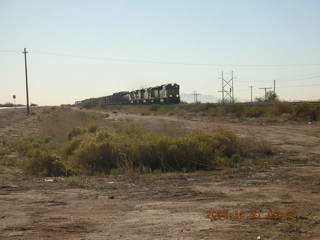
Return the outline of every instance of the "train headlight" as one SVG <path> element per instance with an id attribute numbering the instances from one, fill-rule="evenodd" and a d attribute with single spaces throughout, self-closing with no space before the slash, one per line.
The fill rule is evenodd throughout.
<path id="1" fill-rule="evenodd" d="M 176 97 L 179 97 L 179 94 L 177 94 Z"/>
<path id="2" fill-rule="evenodd" d="M 169 97 L 172 97 L 174 95 L 170 94 Z"/>

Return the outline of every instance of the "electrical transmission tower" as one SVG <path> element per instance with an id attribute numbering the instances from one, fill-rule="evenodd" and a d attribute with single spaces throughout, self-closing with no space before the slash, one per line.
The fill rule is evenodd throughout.
<path id="1" fill-rule="evenodd" d="M 222 104 L 229 103 L 234 103 L 234 94 L 233 79 L 234 81 L 233 70 L 231 73 L 231 78 L 227 79 L 224 78 L 224 73 L 222 70 L 222 77 L 221 75 L 222 85 L 222 90 L 217 92 L 221 92 L 222 94 Z"/>

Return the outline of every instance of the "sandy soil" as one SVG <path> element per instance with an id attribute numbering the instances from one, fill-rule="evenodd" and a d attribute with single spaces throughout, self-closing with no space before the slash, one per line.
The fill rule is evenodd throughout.
<path id="1" fill-rule="evenodd" d="M 0 239 L 84 239 L 88 240 L 109 239 L 189 239 L 244 240 L 255 239 L 259 236 L 263 239 L 284 240 L 289 239 L 320 240 L 320 125 L 312 123 L 273 123 L 253 121 L 226 121 L 201 118 L 186 119 L 164 116 L 145 116 L 120 113 L 110 113 L 105 125 L 138 123 L 147 128 L 157 128 L 171 132 L 172 127 L 179 127 L 183 130 L 204 130 L 208 131 L 220 128 L 230 129 L 243 136 L 259 136 L 271 143 L 278 151 L 277 157 L 285 162 L 279 166 L 256 170 L 240 169 L 236 170 L 228 169 L 210 172 L 158 174 L 142 176 L 133 175 L 125 176 L 107 176 L 84 178 L 81 184 L 69 185 L 66 178 L 33 178 L 22 174 L 18 169 L 0 164 Z M 18 139 L 28 136 L 36 136 L 39 132 L 36 119 L 37 114 L 27 117 L 22 109 L 12 110 L 0 110 L 0 136 L 4 136 L 8 139 Z M 0 145 L 0 160 L 13 154 Z"/>

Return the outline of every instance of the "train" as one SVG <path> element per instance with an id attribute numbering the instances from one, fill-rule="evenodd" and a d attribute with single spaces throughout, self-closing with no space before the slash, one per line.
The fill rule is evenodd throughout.
<path id="1" fill-rule="evenodd" d="M 76 101 L 74 105 L 95 104 L 118 105 L 141 104 L 160 104 L 162 103 L 167 104 L 176 103 L 180 103 L 180 86 L 175 83 L 170 83 L 154 87 L 144 88 L 138 90 L 130 91 L 123 91 L 112 94 L 112 95 L 95 98 L 86 99 L 81 101 Z"/>

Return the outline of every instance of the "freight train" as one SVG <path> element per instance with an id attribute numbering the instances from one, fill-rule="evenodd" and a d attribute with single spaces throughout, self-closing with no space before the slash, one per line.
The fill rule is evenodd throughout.
<path id="1" fill-rule="evenodd" d="M 76 105 L 93 104 L 99 103 L 100 104 L 108 104 L 106 105 L 115 104 L 146 104 L 169 103 L 180 103 L 180 97 L 179 88 L 180 88 L 178 84 L 172 83 L 174 84 L 166 84 L 154 87 L 139 89 L 140 90 L 118 92 L 111 95 L 97 98 L 92 98 L 79 101 L 75 103 Z"/>

